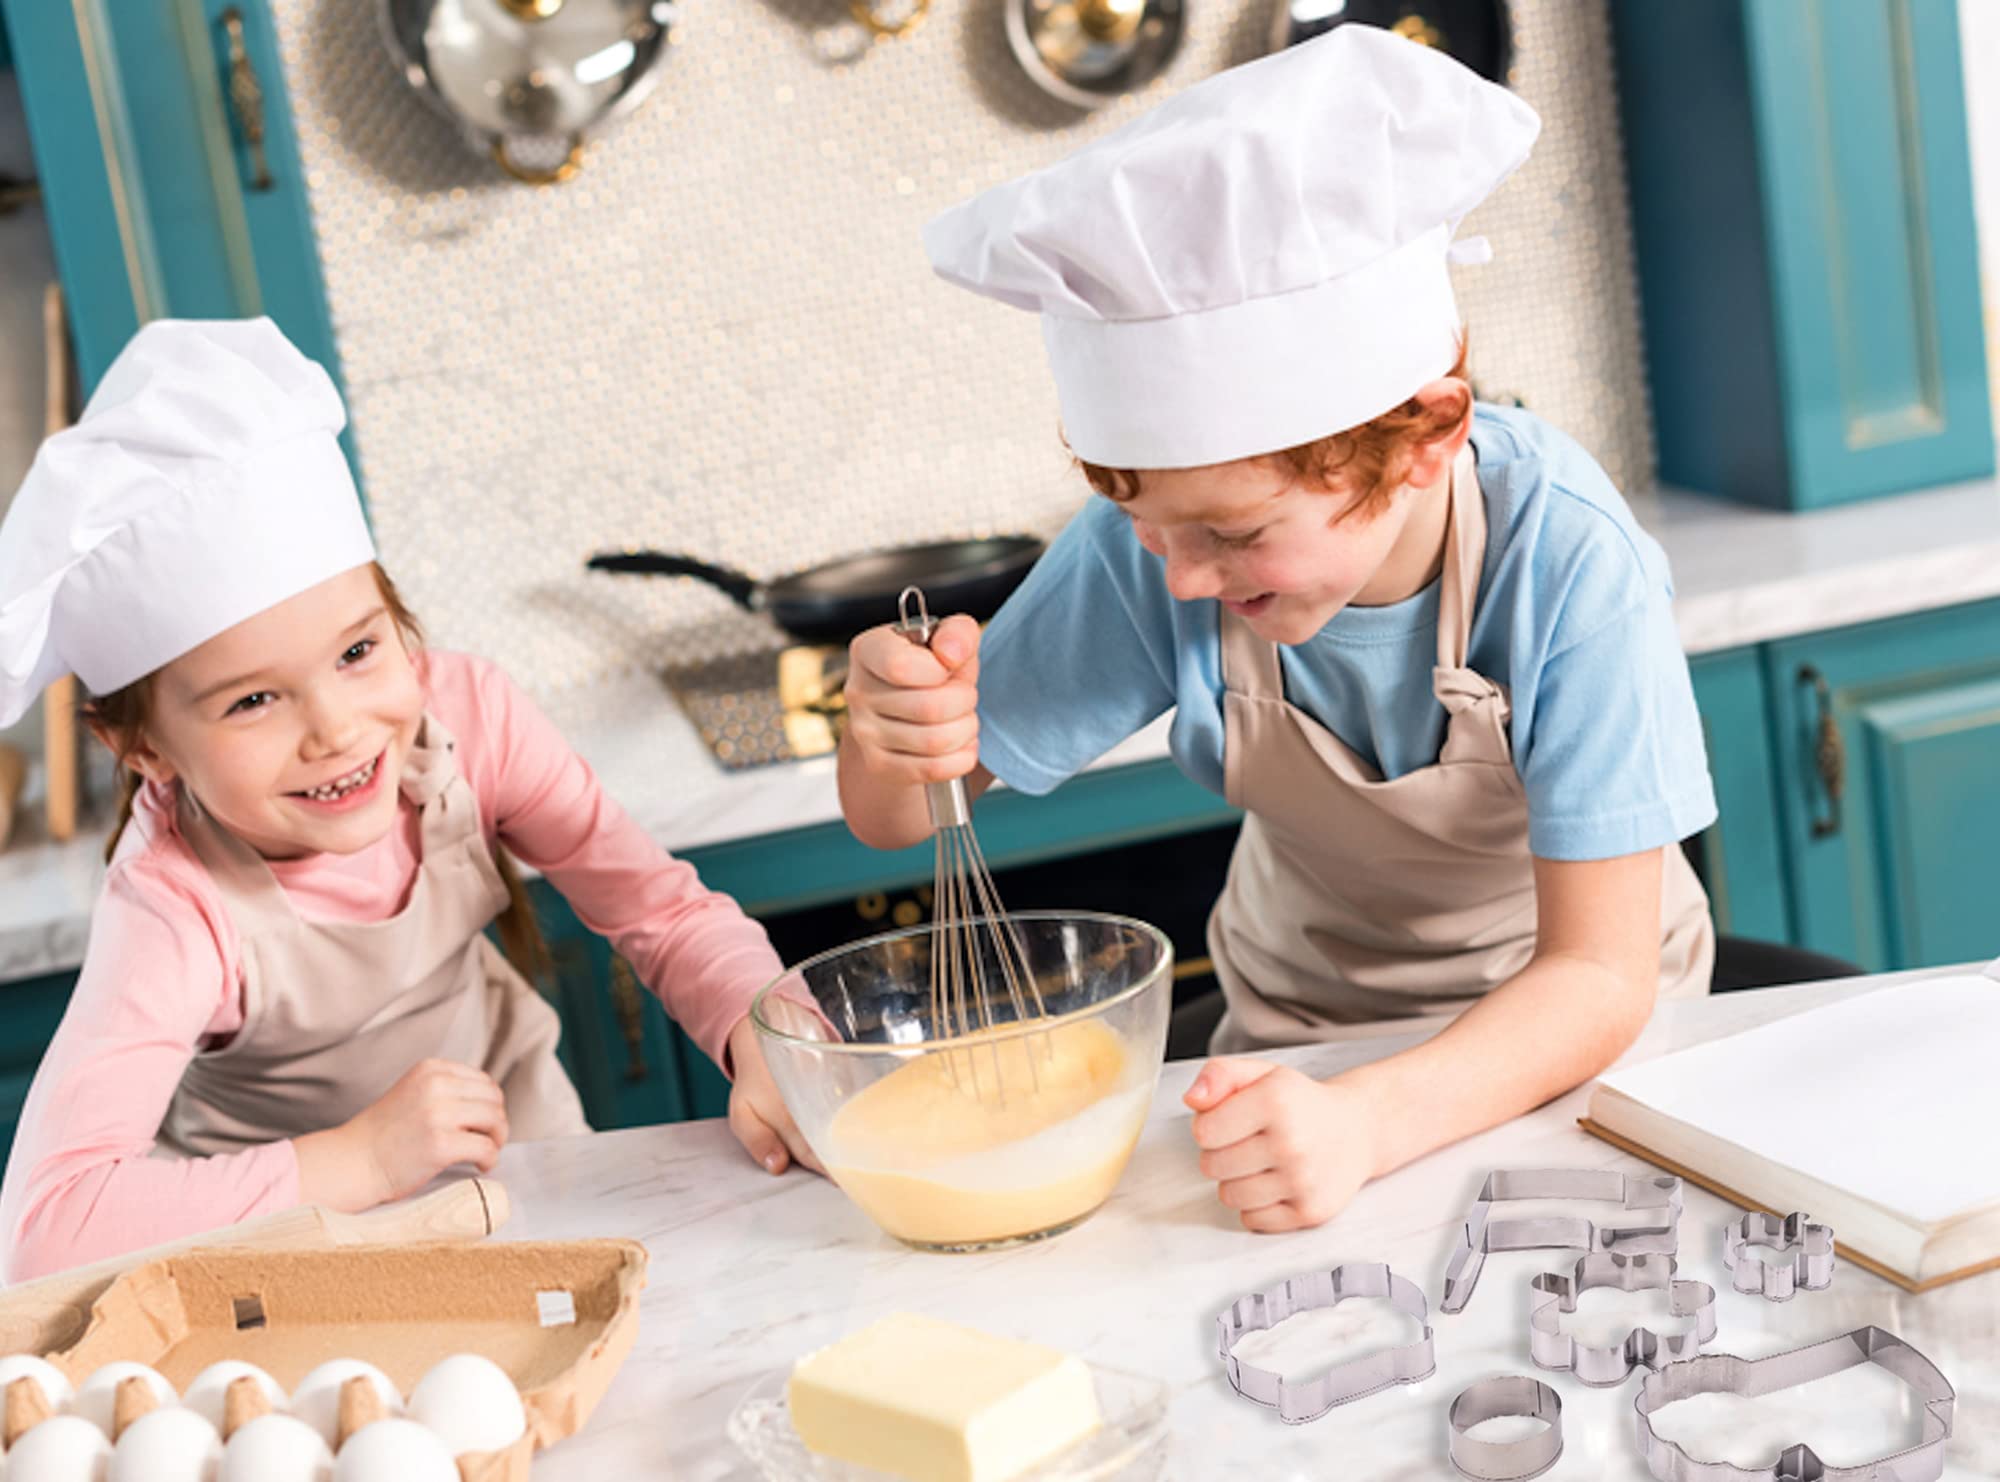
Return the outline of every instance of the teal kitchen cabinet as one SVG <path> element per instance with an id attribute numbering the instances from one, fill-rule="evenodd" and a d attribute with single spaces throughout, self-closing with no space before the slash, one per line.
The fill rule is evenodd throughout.
<path id="1" fill-rule="evenodd" d="M 37 1066 L 66 1009 L 75 980 L 75 973 L 63 973 L 0 984 L 0 1051 L 0 1165 L 9 1151 Z"/>
<path id="2" fill-rule="evenodd" d="M 1718 807 L 1718 820 L 1696 843 L 1718 932 L 1784 944 L 1793 940 L 1792 915 L 1776 795 L 1776 777 L 1762 655 L 1753 647 L 1691 658 L 1690 665 Z"/>
<path id="3" fill-rule="evenodd" d="M 558 1010 L 563 1024 L 559 1055 L 582 1098 L 587 1119 L 598 1130 L 684 1120 L 692 1114 L 686 1084 L 685 1036 L 664 1012 L 657 998 L 641 984 L 630 964 L 581 924 L 563 897 L 544 880 L 536 880 L 528 889 L 551 954 L 553 972 L 541 988 Z M 692 1058 L 705 1058 L 689 1044 Z"/>
<path id="4" fill-rule="evenodd" d="M 1988 958 L 2000 953 L 2000 600 L 1773 642 L 1761 654 L 1771 711 L 1779 811 L 1797 941 L 1879 971 Z"/>
<path id="5" fill-rule="evenodd" d="M 138 325 L 155 318 L 270 315 L 298 346 L 340 376 L 307 195 L 270 17 L 261 0 L 72 0 L 0 0 L 85 390 L 87 394 Z"/>
<path id="6" fill-rule="evenodd" d="M 1982 476 L 1994 468 L 1956 0 L 1611 0 L 1612 32 L 1662 480 L 1750 502 L 1804 508 Z"/>

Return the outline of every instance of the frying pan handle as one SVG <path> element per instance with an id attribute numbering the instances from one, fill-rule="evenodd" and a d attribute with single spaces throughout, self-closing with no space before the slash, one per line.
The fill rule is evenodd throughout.
<path id="1" fill-rule="evenodd" d="M 612 573 L 693 577 L 718 588 L 748 611 L 762 610 L 762 587 L 754 578 L 735 569 L 711 564 L 683 555 L 643 550 L 600 553 L 589 558 L 587 567 Z"/>

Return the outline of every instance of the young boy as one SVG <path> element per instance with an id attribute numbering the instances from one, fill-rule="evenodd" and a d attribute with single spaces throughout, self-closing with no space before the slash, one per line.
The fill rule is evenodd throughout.
<path id="1" fill-rule="evenodd" d="M 1664 559 L 1587 453 L 1533 415 L 1474 405 L 1447 264 L 1485 246 L 1450 242 L 1457 223 L 1525 159 L 1540 124 L 1526 104 L 1438 52 L 1354 24 L 1204 82 L 1063 162 L 985 193 L 933 222 L 926 243 L 941 276 L 1041 316 L 1068 441 L 1097 492 L 985 633 L 955 617 L 924 651 L 887 629 L 855 640 L 840 770 L 844 813 L 864 842 L 896 848 L 929 831 L 921 784 L 958 775 L 1042 794 L 1169 708 L 1175 761 L 1248 813 L 1208 938 L 1227 1003 L 1217 1053 L 1341 1036 L 1376 1020 L 1455 1015 L 1425 1044 L 1322 1082 L 1257 1059 L 1212 1059 L 1187 1094 L 1203 1169 L 1250 1230 L 1289 1231 L 1332 1218 L 1367 1179 L 1522 1112 L 1602 1071 L 1635 1039 L 1658 994 L 1705 993 L 1714 949 L 1705 898 L 1675 843 L 1714 820 L 1714 804 Z"/>

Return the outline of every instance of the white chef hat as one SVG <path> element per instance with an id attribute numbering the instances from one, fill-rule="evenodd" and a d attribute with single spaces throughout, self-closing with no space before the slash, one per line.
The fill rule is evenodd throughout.
<path id="1" fill-rule="evenodd" d="M 989 190 L 934 219 L 924 241 L 937 273 L 970 290 L 1040 314 L 1068 443 L 1083 460 L 1123 468 L 1177 468 L 1228 461 L 1291 447 L 1359 425 L 1393 408 L 1453 366 L 1463 332 L 1447 269 L 1456 224 L 1526 159 L 1541 124 L 1529 105 L 1441 52 L 1374 28 L 1350 23 L 1287 50 L 1210 77 L 1058 163 Z M 1456 255 L 1471 258 L 1485 244 L 1468 241 Z"/>
<path id="2" fill-rule="evenodd" d="M 48 681 L 72 671 L 93 694 L 105 694 L 145 676 L 228 628 L 328 578 L 374 559 L 374 549 L 353 480 L 336 438 L 346 416 L 328 373 L 293 347 L 268 318 L 216 321 L 155 321 L 141 328 L 106 373 L 77 424 L 46 439 L 0 526 L 0 725 L 17 720 Z"/>

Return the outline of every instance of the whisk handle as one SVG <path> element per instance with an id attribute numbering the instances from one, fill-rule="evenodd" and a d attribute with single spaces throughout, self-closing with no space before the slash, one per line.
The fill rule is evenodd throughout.
<path id="1" fill-rule="evenodd" d="M 970 819 L 970 801 L 963 779 L 953 779 L 945 782 L 927 784 L 925 788 L 927 802 L 934 829 L 969 825 Z M 931 615 L 921 588 L 913 585 L 904 589 L 899 598 L 899 620 L 896 629 L 918 646 L 928 647 L 939 621 Z"/>

